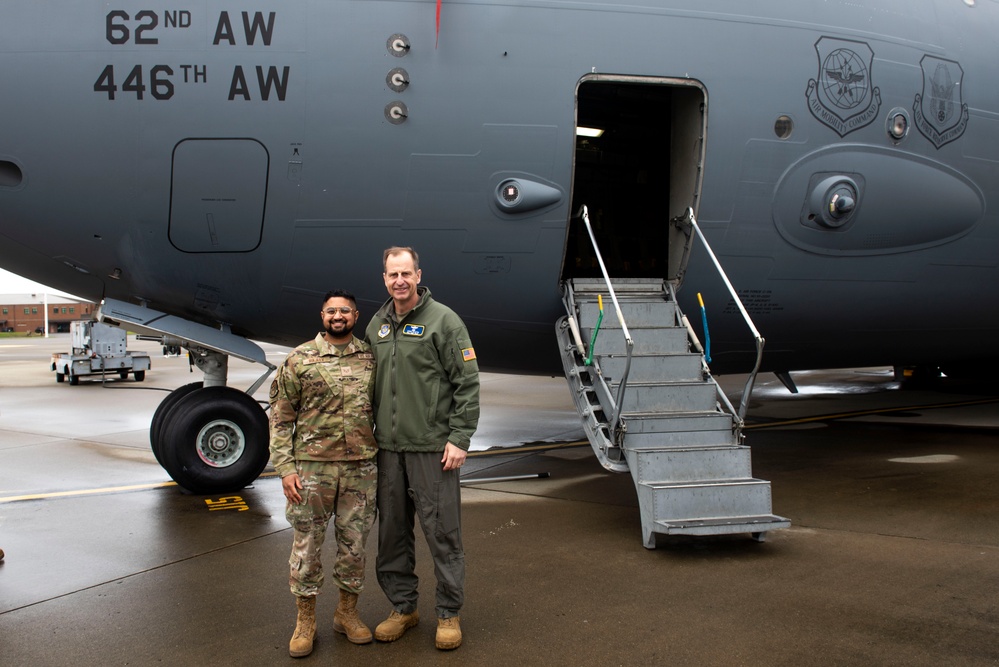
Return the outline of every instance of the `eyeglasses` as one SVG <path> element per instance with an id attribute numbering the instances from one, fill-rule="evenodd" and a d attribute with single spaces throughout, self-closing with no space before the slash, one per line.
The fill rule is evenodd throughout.
<path id="1" fill-rule="evenodd" d="M 343 306 L 339 307 L 333 307 L 325 309 L 324 312 L 326 315 L 333 316 L 338 312 L 344 315 L 348 315 L 354 312 L 354 308 L 350 306 Z"/>

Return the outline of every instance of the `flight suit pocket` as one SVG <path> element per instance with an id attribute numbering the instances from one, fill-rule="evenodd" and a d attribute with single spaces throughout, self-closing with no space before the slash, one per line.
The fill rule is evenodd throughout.
<path id="1" fill-rule="evenodd" d="M 436 515 L 436 535 L 439 537 L 444 537 L 457 530 L 460 524 L 460 506 L 454 500 L 448 492 L 450 486 L 445 482 L 436 482 L 435 487 Z"/>

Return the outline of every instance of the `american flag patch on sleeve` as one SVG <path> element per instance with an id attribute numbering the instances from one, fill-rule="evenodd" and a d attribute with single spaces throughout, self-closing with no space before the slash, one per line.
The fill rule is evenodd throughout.
<path id="1" fill-rule="evenodd" d="M 461 350 L 463 359 L 463 361 L 467 362 L 476 359 L 474 348 L 465 348 Z"/>

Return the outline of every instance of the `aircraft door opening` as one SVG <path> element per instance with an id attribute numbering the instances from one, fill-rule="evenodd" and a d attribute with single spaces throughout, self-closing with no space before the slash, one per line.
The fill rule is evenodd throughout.
<path id="1" fill-rule="evenodd" d="M 587 208 L 597 241 L 611 277 L 677 278 L 684 271 L 681 243 L 670 243 L 670 219 L 681 215 L 692 206 L 696 214 L 704 147 L 706 94 L 701 84 L 688 80 L 593 75 L 582 79 L 577 89 L 577 126 L 571 214 L 576 217 L 584 204 Z M 562 278 L 597 277 L 601 274 L 589 238 L 581 221 L 575 217 L 570 221 Z"/>

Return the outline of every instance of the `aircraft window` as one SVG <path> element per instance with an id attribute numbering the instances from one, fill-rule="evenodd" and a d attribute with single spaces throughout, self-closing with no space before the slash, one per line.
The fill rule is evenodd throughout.
<path id="1" fill-rule="evenodd" d="M 890 137 L 897 142 L 904 138 L 908 131 L 909 124 L 907 115 L 905 110 L 900 108 L 895 108 L 888 114 L 887 130 Z"/>
<path id="2" fill-rule="evenodd" d="M 793 130 L 793 121 L 788 115 L 780 115 L 775 122 L 774 129 L 776 136 L 780 139 L 786 139 L 790 137 Z"/>

